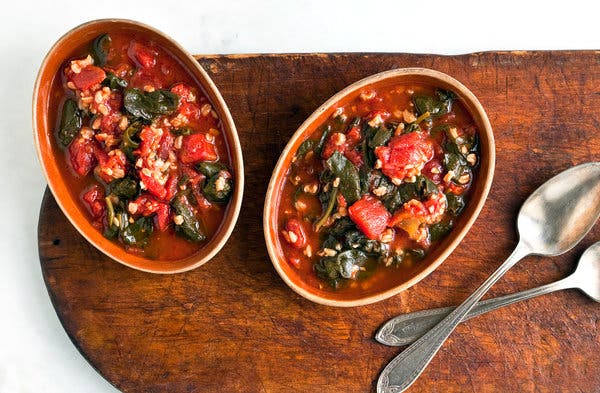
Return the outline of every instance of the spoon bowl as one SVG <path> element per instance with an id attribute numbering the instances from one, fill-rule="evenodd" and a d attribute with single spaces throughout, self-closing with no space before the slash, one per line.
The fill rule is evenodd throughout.
<path id="1" fill-rule="evenodd" d="M 600 163 L 594 162 L 576 166 L 562 172 L 546 182 L 534 192 L 530 196 L 524 203 L 519 213 L 517 224 L 520 240 L 529 250 L 531 254 L 550 256 L 556 256 L 568 251 L 578 244 L 596 222 L 600 214 Z"/>
<path id="2" fill-rule="evenodd" d="M 600 242 L 597 242 L 588 248 L 582 255 L 576 270 L 572 277 L 575 281 L 572 287 L 577 287 L 593 300 L 600 303 Z"/>

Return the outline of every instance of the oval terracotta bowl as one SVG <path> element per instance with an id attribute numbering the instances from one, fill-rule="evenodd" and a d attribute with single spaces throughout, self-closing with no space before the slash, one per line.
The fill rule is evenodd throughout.
<path id="1" fill-rule="evenodd" d="M 270 181 L 265 202 L 263 221 L 265 237 L 269 255 L 277 272 L 291 289 L 307 299 L 324 305 L 346 307 L 364 305 L 383 300 L 399 293 L 423 279 L 440 265 L 461 241 L 475 220 L 483 206 L 491 186 L 494 171 L 495 153 L 493 132 L 485 111 L 475 96 L 462 84 L 448 75 L 434 70 L 419 68 L 408 68 L 388 71 L 368 77 L 353 84 L 336 94 L 316 110 L 299 128 L 293 135 L 279 158 Z M 426 258 L 411 267 L 386 287 L 369 289 L 357 294 L 342 293 L 308 284 L 285 259 L 278 234 L 277 217 L 280 195 L 288 169 L 299 145 L 331 117 L 336 108 L 343 106 L 355 99 L 365 89 L 375 89 L 387 86 L 411 84 L 424 84 L 447 90 L 453 91 L 474 120 L 479 130 L 480 144 L 480 156 L 479 171 L 471 192 L 471 197 L 465 209 L 458 218 L 454 228 Z"/>
<path id="2" fill-rule="evenodd" d="M 186 271 L 198 267 L 212 258 L 224 246 L 230 235 L 237 220 L 241 204 L 244 184 L 244 173 L 241 149 L 236 129 L 228 108 L 216 86 L 194 58 L 177 43 L 166 35 L 151 27 L 134 21 L 117 19 L 103 19 L 85 23 L 73 29 L 60 38 L 50 50 L 41 66 L 34 89 L 33 102 L 33 129 L 38 155 L 50 188 L 58 204 L 66 216 L 87 241 L 109 257 L 127 266 L 144 271 L 156 273 L 173 273 Z M 54 134 L 54 121 L 56 108 L 49 107 L 54 78 L 60 77 L 60 71 L 66 60 L 71 59 L 77 49 L 89 44 L 94 38 L 102 34 L 118 31 L 130 31 L 147 37 L 170 52 L 190 74 L 209 100 L 217 113 L 221 122 L 235 183 L 234 190 L 220 226 L 209 242 L 205 244 L 193 255 L 180 260 L 156 260 L 128 253 L 117 244 L 105 238 L 100 231 L 92 226 L 81 203 L 69 191 L 56 155 L 64 153 L 57 147 Z"/>

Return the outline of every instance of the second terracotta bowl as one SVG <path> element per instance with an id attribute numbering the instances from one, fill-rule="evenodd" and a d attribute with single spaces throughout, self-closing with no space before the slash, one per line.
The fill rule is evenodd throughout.
<path id="1" fill-rule="evenodd" d="M 333 96 L 313 113 L 299 128 L 293 135 L 282 153 L 273 172 L 266 195 L 263 218 L 264 234 L 270 258 L 279 275 L 292 290 L 311 301 L 325 305 L 346 307 L 363 305 L 383 300 L 401 292 L 420 281 L 436 269 L 458 245 L 471 227 L 483 207 L 492 183 L 495 161 L 495 148 L 492 128 L 484 109 L 472 92 L 454 78 L 435 70 L 419 68 L 407 68 L 388 71 L 368 77 L 349 86 Z M 411 84 L 415 83 L 428 85 L 454 92 L 472 117 L 479 131 L 480 143 L 480 161 L 477 179 L 472 189 L 470 199 L 465 209 L 459 217 L 453 229 L 425 259 L 417 264 L 392 285 L 381 288 L 372 289 L 363 293 L 350 295 L 315 287 L 306 282 L 286 260 L 281 247 L 277 220 L 279 208 L 279 199 L 287 171 L 300 145 L 333 115 L 335 110 L 351 102 L 365 89 L 376 90 L 380 87 Z"/>

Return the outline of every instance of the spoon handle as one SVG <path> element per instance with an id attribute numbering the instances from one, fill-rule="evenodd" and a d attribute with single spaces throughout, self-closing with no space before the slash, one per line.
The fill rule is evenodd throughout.
<path id="1" fill-rule="evenodd" d="M 451 333 L 469 311 L 489 289 L 511 267 L 529 253 L 528 249 L 523 243 L 519 243 L 513 252 L 508 258 L 477 290 L 433 328 L 403 351 L 386 366 L 378 379 L 377 388 L 377 393 L 399 393 L 408 388 L 419 376 Z"/>
<path id="2" fill-rule="evenodd" d="M 382 344 L 390 346 L 401 346 L 409 344 L 413 342 L 432 328 L 451 312 L 456 308 L 451 306 L 420 311 L 398 315 L 383 324 L 375 336 L 376 340 Z M 570 288 L 574 287 L 571 275 L 558 281 L 524 291 L 482 301 L 476 304 L 465 316 L 461 322 L 480 315 L 517 302 L 564 289 Z"/>

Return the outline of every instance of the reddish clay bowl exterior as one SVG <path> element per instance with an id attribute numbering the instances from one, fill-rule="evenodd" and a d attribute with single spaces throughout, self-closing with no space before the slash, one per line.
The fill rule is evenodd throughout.
<path id="1" fill-rule="evenodd" d="M 360 306 L 380 301 L 395 295 L 417 283 L 436 269 L 456 247 L 464 237 L 481 211 L 492 183 L 495 163 L 495 148 L 493 132 L 486 113 L 477 98 L 463 85 L 452 77 L 434 70 L 421 68 L 406 68 L 387 71 L 368 77 L 349 86 L 333 96 L 313 113 L 299 128 L 293 135 L 282 153 L 273 172 L 266 195 L 263 218 L 264 233 L 269 255 L 274 266 L 280 276 L 292 290 L 311 301 L 325 305 L 343 307 Z M 305 282 L 301 278 L 285 259 L 280 244 L 280 237 L 277 232 L 277 213 L 279 209 L 279 197 L 282 190 L 286 172 L 296 151 L 302 142 L 330 117 L 337 107 L 342 106 L 353 100 L 366 87 L 377 89 L 378 87 L 406 83 L 423 83 L 455 92 L 478 126 L 481 146 L 481 157 L 479 171 L 468 205 L 459 218 L 454 229 L 433 252 L 428 255 L 405 279 L 390 287 L 372 291 L 356 296 L 341 294 L 312 287 Z"/>
<path id="2" fill-rule="evenodd" d="M 39 71 L 33 94 L 33 123 L 34 137 L 39 158 L 50 189 L 62 211 L 84 238 L 109 257 L 127 266 L 143 271 L 155 273 L 176 273 L 193 269 L 209 261 L 226 243 L 238 218 L 243 193 L 244 179 L 242 152 L 235 125 L 228 108 L 217 88 L 210 78 L 193 57 L 178 44 L 163 33 L 151 27 L 134 21 L 118 19 L 103 19 L 88 22 L 73 29 L 60 38 L 50 50 L 43 62 Z M 72 51 L 90 42 L 100 34 L 123 29 L 131 30 L 142 33 L 170 51 L 191 74 L 207 96 L 221 119 L 235 181 L 235 188 L 222 223 L 212 239 L 194 254 L 184 259 L 167 261 L 150 259 L 128 253 L 122 248 L 106 238 L 91 225 L 80 203 L 71 196 L 55 159 L 57 152 L 53 146 L 54 131 L 49 119 L 49 111 L 56 108 L 49 108 L 49 98 L 53 80 L 66 60 L 73 55 Z"/>

